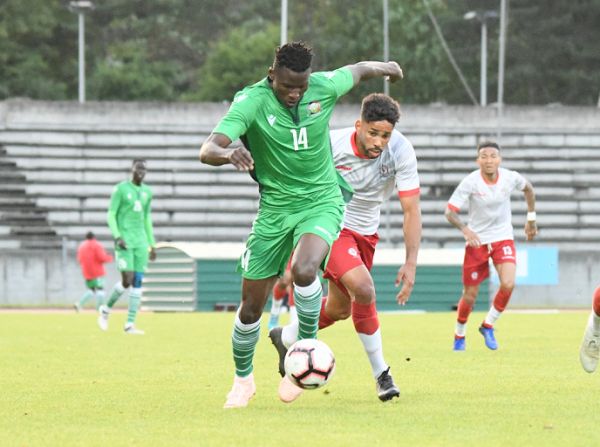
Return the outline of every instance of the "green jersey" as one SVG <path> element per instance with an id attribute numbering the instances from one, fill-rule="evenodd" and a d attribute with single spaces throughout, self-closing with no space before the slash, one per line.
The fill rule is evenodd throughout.
<path id="1" fill-rule="evenodd" d="M 353 77 L 349 69 L 342 68 L 329 72 L 317 72 L 310 75 L 308 88 L 295 108 L 287 108 L 278 100 L 267 78 L 238 92 L 228 112 L 213 131 L 223 134 L 233 141 L 240 138 L 252 155 L 255 167 L 254 176 L 259 184 L 262 206 L 273 209 L 298 210 L 322 200 L 342 200 L 333 163 L 329 137 L 329 121 L 338 98 L 348 92 L 353 86 Z"/>
<path id="2" fill-rule="evenodd" d="M 130 181 L 122 181 L 114 187 L 108 212 L 108 224 L 114 239 L 122 238 L 129 248 L 155 246 L 151 216 L 151 205 L 152 193 L 150 188 L 143 183 L 139 186 Z"/>

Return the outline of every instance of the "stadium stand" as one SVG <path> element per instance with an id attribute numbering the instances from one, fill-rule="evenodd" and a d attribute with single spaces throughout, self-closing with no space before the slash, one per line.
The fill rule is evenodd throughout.
<path id="1" fill-rule="evenodd" d="M 239 173 L 228 167 L 216 168 L 201 164 L 197 158 L 199 147 L 215 122 L 214 113 L 207 113 L 206 121 L 194 125 L 132 125 L 116 120 L 104 120 L 100 126 L 91 119 L 74 122 L 48 118 L 41 123 L 5 119 L 0 131 L 0 248 L 56 248 L 62 238 L 81 241 L 88 230 L 94 231 L 99 239 L 107 241 L 110 237 L 106 222 L 106 210 L 112 186 L 128 177 L 131 160 L 139 157 L 148 159 L 148 183 L 154 191 L 153 217 L 157 241 L 241 242 L 247 237 L 258 203 L 258 188 L 246 173 Z M 517 169 L 533 182 L 537 196 L 538 224 L 540 228 L 539 242 L 576 249 L 600 249 L 600 127 L 589 126 L 584 129 L 540 129 L 525 127 L 504 128 L 501 140 L 505 167 Z M 494 131 L 470 122 L 460 128 L 413 126 L 401 122 L 400 127 L 413 143 L 417 152 L 422 183 L 423 243 L 424 247 L 444 247 L 461 244 L 461 235 L 445 221 L 443 214 L 447 199 L 460 179 L 475 168 L 475 147 L 478 141 L 487 137 L 495 139 Z M 400 204 L 392 199 L 382 210 L 381 242 L 389 246 L 398 245 L 402 240 Z M 521 198 L 513 203 L 515 227 L 522 227 L 525 217 L 525 202 Z M 333 127 L 351 124 L 338 118 Z"/>

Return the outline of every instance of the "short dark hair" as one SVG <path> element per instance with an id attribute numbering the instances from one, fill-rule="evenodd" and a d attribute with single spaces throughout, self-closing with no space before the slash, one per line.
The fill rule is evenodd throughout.
<path id="1" fill-rule="evenodd" d="M 496 148 L 499 152 L 500 150 L 500 149 L 499 145 L 495 142 L 488 140 L 487 141 L 483 141 L 478 144 L 477 149 L 477 154 L 483 148 L 487 147 L 491 147 Z"/>
<path id="2" fill-rule="evenodd" d="M 309 69 L 311 65 L 313 55 L 312 48 L 300 41 L 284 44 L 283 46 L 276 48 L 275 57 L 273 64 L 273 69 L 284 67 L 298 73 L 301 73 Z"/>
<path id="3" fill-rule="evenodd" d="M 146 159 L 138 158 L 134 158 L 132 162 L 132 166 L 139 162 L 141 162 L 145 164 L 147 163 Z"/>
<path id="4" fill-rule="evenodd" d="M 361 109 L 361 119 L 366 122 L 387 121 L 393 125 L 397 123 L 400 117 L 400 110 L 398 102 L 389 96 L 381 93 L 371 93 L 363 99 Z"/>
<path id="5" fill-rule="evenodd" d="M 86 235 L 86 239 L 91 240 L 89 239 L 94 239 L 95 237 L 94 233 L 92 231 L 88 231 Z"/>

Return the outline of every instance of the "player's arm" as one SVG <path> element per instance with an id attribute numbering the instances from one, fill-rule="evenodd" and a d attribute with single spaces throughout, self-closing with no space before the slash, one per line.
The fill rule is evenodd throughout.
<path id="1" fill-rule="evenodd" d="M 416 274 L 417 258 L 420 245 L 422 227 L 420 203 L 420 194 L 414 194 L 406 196 L 400 195 L 400 200 L 403 213 L 403 230 L 405 245 L 405 264 L 399 269 L 396 280 L 396 286 L 403 285 L 397 296 L 397 302 L 402 305 L 407 302 L 412 292 L 415 282 Z"/>
<path id="2" fill-rule="evenodd" d="M 345 67 L 351 71 L 355 86 L 359 83 L 366 80 L 378 77 L 388 77 L 391 82 L 394 82 L 403 78 L 403 73 L 401 68 L 397 62 L 393 61 L 388 62 L 372 61 L 363 61 Z"/>
<path id="3" fill-rule="evenodd" d="M 449 203 L 446 209 L 445 214 L 446 219 L 454 226 L 461 231 L 468 245 L 472 247 L 479 247 L 481 244 L 481 242 L 478 235 L 468 227 L 466 223 L 461 220 L 458 214 L 460 210 Z"/>
<path id="4" fill-rule="evenodd" d="M 536 221 L 535 204 L 535 195 L 533 187 L 531 183 L 528 180 L 523 191 L 526 200 L 528 213 L 527 214 L 527 218 L 525 226 L 525 231 L 526 237 L 528 241 L 533 240 L 538 233 Z"/>
<path id="5" fill-rule="evenodd" d="M 254 166 L 252 157 L 249 151 L 244 146 L 229 147 L 232 142 L 226 135 L 218 133 L 212 133 L 201 147 L 199 157 L 201 162 L 207 164 L 214 166 L 220 166 L 226 164 L 231 164 L 241 171 L 247 171 L 252 170 Z"/>
<path id="6" fill-rule="evenodd" d="M 151 200 L 152 199 L 148 200 L 144 214 L 144 223 L 147 240 L 148 244 L 150 248 L 150 260 L 153 261 L 156 259 L 156 254 L 155 247 L 156 243 L 154 237 L 153 231 L 153 227 L 151 213 Z"/>
<path id="7" fill-rule="evenodd" d="M 116 185 L 111 196 L 110 203 L 108 211 L 107 220 L 108 225 L 117 246 L 123 249 L 127 248 L 125 241 L 122 239 L 122 235 L 119 229 L 117 219 L 117 213 L 120 206 L 121 197 L 119 187 Z"/>

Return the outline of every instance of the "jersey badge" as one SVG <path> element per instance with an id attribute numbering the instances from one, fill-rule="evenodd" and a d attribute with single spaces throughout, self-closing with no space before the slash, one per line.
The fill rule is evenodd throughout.
<path id="1" fill-rule="evenodd" d="M 267 117 L 267 120 L 272 128 L 276 120 L 276 116 L 275 116 L 271 114 Z"/>
<path id="2" fill-rule="evenodd" d="M 334 77 L 335 76 L 335 72 L 333 71 L 328 71 L 330 72 L 325 72 L 324 75 L 327 79 L 330 79 Z"/>
<path id="3" fill-rule="evenodd" d="M 309 115 L 315 115 L 321 112 L 322 111 L 322 107 L 320 102 L 318 101 L 313 101 L 308 104 L 308 109 Z"/>

